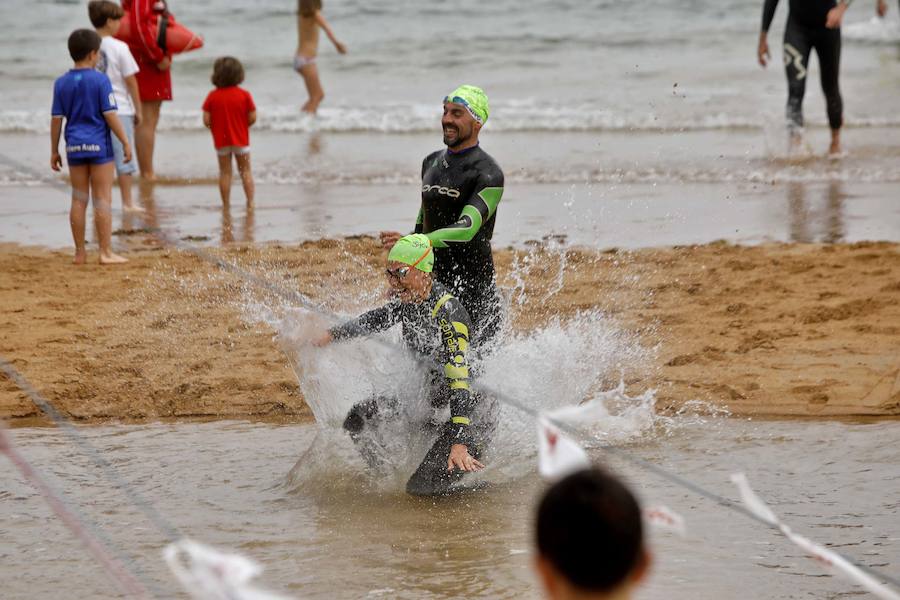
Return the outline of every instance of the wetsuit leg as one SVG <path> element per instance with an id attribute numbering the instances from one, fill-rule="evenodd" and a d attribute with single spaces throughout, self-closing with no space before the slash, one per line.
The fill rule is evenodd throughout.
<path id="1" fill-rule="evenodd" d="M 822 89 L 826 98 L 826 106 L 830 128 L 834 130 L 840 129 L 843 123 L 842 119 L 843 105 L 839 87 L 839 74 L 841 47 L 841 34 L 840 29 L 830 29 L 824 28 L 816 35 L 815 47 L 819 62 Z"/>
<path id="2" fill-rule="evenodd" d="M 385 458 L 385 452 L 377 437 L 377 427 L 379 420 L 388 417 L 387 413 L 392 413 L 396 412 L 397 399 L 378 396 L 356 404 L 350 409 L 343 423 L 343 427 L 349 434 L 356 448 L 369 467 L 380 470 L 387 466 Z"/>
<path id="3" fill-rule="evenodd" d="M 784 36 L 784 60 L 788 90 L 788 97 L 786 113 L 789 127 L 793 132 L 803 127 L 802 103 L 805 92 L 809 54 L 811 50 L 811 41 L 808 29 L 794 20 L 789 15 Z"/>

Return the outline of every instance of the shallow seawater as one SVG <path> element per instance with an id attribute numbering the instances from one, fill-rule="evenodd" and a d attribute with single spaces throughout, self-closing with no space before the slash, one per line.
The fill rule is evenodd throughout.
<path id="1" fill-rule="evenodd" d="M 405 496 L 401 485 L 379 486 L 353 471 L 331 472 L 327 455 L 304 467 L 317 474 L 298 487 L 283 486 L 285 474 L 316 439 L 316 425 L 276 425 L 238 422 L 79 427 L 78 431 L 181 533 L 214 546 L 236 550 L 264 563 L 263 585 L 304 598 L 539 598 L 530 563 L 532 509 L 543 485 L 535 473 L 533 454 L 521 458 L 525 467 L 518 477 L 505 477 L 481 491 L 435 500 Z M 633 455 L 660 465 L 732 499 L 738 498 L 727 477 L 743 470 L 759 493 L 794 530 L 888 574 L 900 566 L 900 530 L 897 518 L 900 494 L 900 422 L 865 424 L 805 421 L 756 421 L 695 415 L 654 430 L 622 447 Z M 854 586 L 826 575 L 785 540 L 742 517 L 614 458 L 606 463 L 627 479 L 647 505 L 665 504 L 687 519 L 687 538 L 657 530 L 650 535 L 656 563 L 640 598 L 834 598 L 859 593 Z M 0 508 L 1 567 L 5 598 L 115 597 L 117 593 L 96 564 L 7 460 L 2 460 L 0 471 L 4 483 Z M 177 587 L 160 558 L 166 539 L 58 429 L 24 428 L 10 432 L 18 448 L 79 511 L 93 520 L 163 597 L 177 596 Z M 597 450 L 591 456 L 602 463 L 606 457 Z"/>

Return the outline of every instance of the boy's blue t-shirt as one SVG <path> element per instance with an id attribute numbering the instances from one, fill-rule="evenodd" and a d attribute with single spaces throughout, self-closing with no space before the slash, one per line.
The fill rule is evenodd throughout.
<path id="1" fill-rule="evenodd" d="M 109 79 L 105 74 L 89 68 L 71 69 L 55 81 L 52 106 L 52 116 L 60 116 L 66 118 L 65 131 L 66 151 L 69 158 L 82 159 L 112 157 L 112 151 L 110 130 L 103 113 L 117 110 L 114 93 Z"/>

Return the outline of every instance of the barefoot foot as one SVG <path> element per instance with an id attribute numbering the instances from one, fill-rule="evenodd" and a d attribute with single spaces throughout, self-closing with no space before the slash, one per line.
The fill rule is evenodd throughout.
<path id="1" fill-rule="evenodd" d="M 128 259 L 114 253 L 110 252 L 106 254 L 101 254 L 99 261 L 101 265 L 115 264 L 119 264 L 128 262 Z"/>
<path id="2" fill-rule="evenodd" d="M 142 207 L 133 204 L 131 205 L 123 205 L 123 211 L 130 213 L 142 213 L 146 210 Z"/>
<path id="3" fill-rule="evenodd" d="M 86 264 L 87 256 L 85 251 L 80 252 L 76 251 L 74 258 L 72 262 L 76 265 L 81 265 Z"/>

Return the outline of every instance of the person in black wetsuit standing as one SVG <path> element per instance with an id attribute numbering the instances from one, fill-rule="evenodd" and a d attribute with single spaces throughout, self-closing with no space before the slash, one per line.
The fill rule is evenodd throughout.
<path id="1" fill-rule="evenodd" d="M 436 260 L 434 273 L 437 281 L 448 287 L 461 302 L 473 320 L 473 337 L 483 349 L 499 331 L 502 319 L 500 298 L 496 286 L 491 244 L 497 209 L 503 193 L 504 177 L 501 168 L 479 145 L 478 136 L 489 115 L 488 100 L 482 89 L 464 84 L 445 97 L 442 116 L 443 140 L 447 148 L 428 155 L 423 161 L 421 203 L 414 231 L 425 234 L 434 246 Z M 382 245 L 389 248 L 402 235 L 398 232 L 381 232 Z"/>
<path id="2" fill-rule="evenodd" d="M 841 47 L 841 36 L 840 27 L 843 16 L 851 0 L 791 0 L 784 38 L 784 61 L 788 86 L 787 117 L 793 143 L 799 142 L 800 131 L 803 126 L 802 102 L 805 91 L 811 49 L 815 48 L 819 61 L 821 83 L 826 99 L 826 105 L 831 134 L 830 154 L 835 155 L 841 151 L 840 132 L 843 122 L 843 104 L 839 87 L 839 70 Z M 762 23 L 758 46 L 758 60 L 761 66 L 765 67 L 770 56 L 767 40 L 767 34 L 779 0 L 764 0 Z"/>

